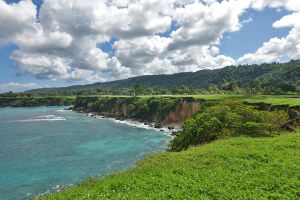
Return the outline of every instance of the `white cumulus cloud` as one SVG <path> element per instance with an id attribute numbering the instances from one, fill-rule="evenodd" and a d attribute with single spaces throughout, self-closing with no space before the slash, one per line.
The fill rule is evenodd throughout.
<path id="1" fill-rule="evenodd" d="M 14 44 L 19 47 L 10 56 L 16 68 L 22 73 L 29 74 L 41 79 L 93 82 L 125 78 L 136 75 L 170 73 L 189 71 L 194 71 L 206 68 L 212 69 L 240 63 L 262 62 L 276 60 L 284 56 L 295 58 L 299 57 L 299 20 L 300 5 L 298 0 L 162 0 L 64 0 L 44 0 L 39 12 L 31 0 L 22 0 L 17 3 L 7 3 L 3 0 L 0 0 L 0 45 L 7 44 Z M 237 60 L 235 60 L 229 56 L 220 54 L 219 46 L 222 41 L 224 33 L 238 31 L 253 19 L 241 20 L 241 16 L 250 8 L 261 10 L 268 8 L 287 9 L 290 13 L 272 24 L 274 28 L 290 27 L 290 33 L 285 38 L 272 38 L 264 43 L 256 52 L 246 54 Z M 103 44 L 108 44 L 114 41 L 108 49 L 98 48 Z M 170 28 L 175 24 L 175 29 Z"/>
<path id="2" fill-rule="evenodd" d="M 15 36 L 18 34 L 21 34 L 29 30 L 34 29 L 34 25 L 36 20 L 36 7 L 32 2 L 31 0 L 20 1 L 19 3 L 9 4 L 8 4 L 3 0 L 1 0 L 0 3 L 0 44 L 6 43 L 10 41 Z"/>
<path id="3" fill-rule="evenodd" d="M 291 11 L 292 13 L 282 17 L 282 18 L 274 22 L 273 25 L 274 28 L 280 28 L 291 27 L 291 29 L 286 37 L 279 38 L 277 37 L 272 38 L 268 41 L 263 43 L 261 47 L 257 49 L 257 51 L 253 53 L 248 53 L 238 59 L 238 63 L 256 63 L 276 61 L 280 61 L 284 57 L 295 59 L 299 59 L 300 57 L 300 1 L 296 0 L 292 0 L 278 1 L 272 0 L 274 1 L 258 1 L 259 5 L 262 8 L 267 6 L 277 8 L 284 8 Z"/>

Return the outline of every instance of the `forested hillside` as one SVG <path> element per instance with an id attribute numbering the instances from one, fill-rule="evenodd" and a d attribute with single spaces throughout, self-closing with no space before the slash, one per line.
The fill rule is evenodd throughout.
<path id="1" fill-rule="evenodd" d="M 156 88 L 156 87 L 168 89 L 180 88 L 185 87 L 197 89 L 209 90 L 209 88 L 213 86 L 223 89 L 229 88 L 237 86 L 241 88 L 245 88 L 258 83 L 260 85 L 264 87 L 276 87 L 283 91 L 296 91 L 296 89 L 300 84 L 300 60 L 291 60 L 290 62 L 284 63 L 266 63 L 258 65 L 252 65 L 230 66 L 224 68 L 212 70 L 207 69 L 194 72 L 179 73 L 170 75 L 152 75 L 129 78 L 129 79 L 107 82 L 61 88 L 48 88 L 32 90 L 27 92 L 33 93 L 48 92 L 71 91 L 85 90 L 89 89 L 112 90 L 117 90 L 129 88 L 139 85 L 145 88 Z"/>

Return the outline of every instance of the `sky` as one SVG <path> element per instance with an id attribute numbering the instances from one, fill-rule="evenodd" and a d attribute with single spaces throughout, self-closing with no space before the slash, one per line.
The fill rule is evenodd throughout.
<path id="1" fill-rule="evenodd" d="M 169 74 L 181 72 L 220 68 L 230 65 L 238 65 L 269 62 L 285 62 L 291 59 L 300 59 L 300 0 L 294 0 L 124 0 L 0 0 L 0 93 L 11 91 L 17 92 L 40 87 L 56 87 L 116 80 L 135 76 L 157 74 Z"/>

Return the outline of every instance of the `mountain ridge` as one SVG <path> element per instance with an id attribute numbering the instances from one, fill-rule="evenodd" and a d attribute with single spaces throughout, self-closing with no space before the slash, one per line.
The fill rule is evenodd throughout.
<path id="1" fill-rule="evenodd" d="M 194 72 L 184 72 L 172 74 L 148 75 L 133 77 L 126 79 L 107 82 L 101 82 L 84 85 L 75 85 L 66 87 L 44 88 L 35 89 L 26 91 L 26 93 L 32 93 L 55 92 L 74 90 L 101 89 L 110 89 L 112 90 L 117 89 L 130 88 L 136 85 L 140 85 L 144 87 L 154 87 L 169 88 L 188 87 L 202 89 L 207 89 L 211 85 L 215 85 L 220 86 L 225 81 L 239 82 L 240 86 L 245 86 L 258 79 L 265 85 L 278 84 L 282 82 L 289 82 L 293 83 L 300 80 L 300 60 L 292 60 L 285 63 L 268 63 L 247 65 L 229 66 L 222 68 L 210 70 L 209 69 L 205 69 Z"/>

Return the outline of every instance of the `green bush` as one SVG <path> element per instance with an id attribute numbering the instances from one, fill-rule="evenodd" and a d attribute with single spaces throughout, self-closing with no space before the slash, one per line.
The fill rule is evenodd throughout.
<path id="1" fill-rule="evenodd" d="M 241 129 L 245 135 L 254 136 L 267 136 L 274 130 L 276 130 L 276 126 L 275 124 L 267 123 L 248 122 L 247 122 L 241 127 Z"/>
<path id="2" fill-rule="evenodd" d="M 274 111 L 272 112 L 256 110 L 249 106 L 244 105 L 239 102 L 233 101 L 228 102 L 224 102 L 218 105 L 206 108 L 201 112 L 197 114 L 191 119 L 185 121 L 182 126 L 183 128 L 183 133 L 172 140 L 169 146 L 170 150 L 174 151 L 178 151 L 186 149 L 190 146 L 207 143 L 217 139 L 242 135 L 245 135 L 253 137 L 262 136 L 269 136 L 273 133 L 280 130 L 281 125 L 287 120 L 287 114 L 282 111 Z"/>

